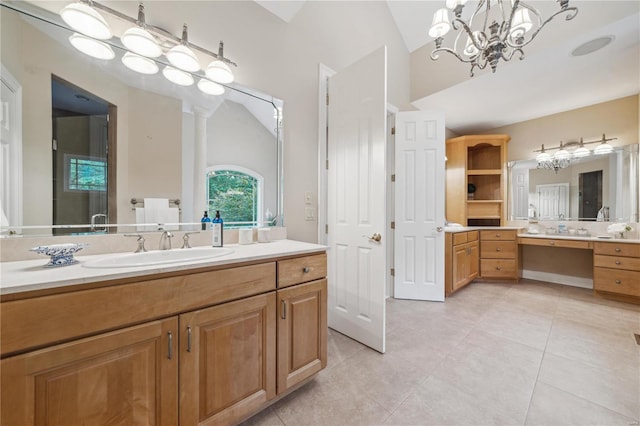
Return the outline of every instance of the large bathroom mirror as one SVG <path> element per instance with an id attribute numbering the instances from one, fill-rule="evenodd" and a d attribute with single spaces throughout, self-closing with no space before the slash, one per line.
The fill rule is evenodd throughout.
<path id="1" fill-rule="evenodd" d="M 536 160 L 516 161 L 509 163 L 509 216 L 511 220 L 533 220 L 611 221 L 638 222 L 639 149 L 638 144 L 616 147 L 612 153 L 603 155 L 594 155 L 572 160 L 568 167 L 555 170 L 537 168 Z"/>
<path id="2" fill-rule="evenodd" d="M 180 212 L 166 222 L 194 223 L 200 221 L 204 210 L 233 210 L 239 226 L 282 225 L 282 100 L 234 83 L 225 86 L 225 94 L 216 96 L 204 94 L 195 85 L 184 87 L 168 82 L 161 73 L 146 76 L 127 69 L 120 60 L 125 52 L 117 37 L 109 42 L 116 56 L 110 61 L 92 58 L 73 48 L 69 42 L 72 33 L 50 6 L 63 7 L 63 2 L 43 2 L 2 2 L 0 9 L 1 26 L 2 100 L 4 106 L 2 117 L 2 234 L 60 234 L 90 232 L 132 232 L 140 221 L 137 210 L 144 206 L 144 199 L 168 199 L 171 208 Z M 83 139 L 101 141 L 83 149 L 76 148 Z M 215 178 L 226 185 L 222 191 L 212 191 Z M 90 169 L 95 176 L 82 182 L 77 178 Z M 74 144 L 64 143 L 77 128 L 82 128 L 81 134 L 74 133 Z M 251 196 L 231 184 L 240 180 Z M 246 195 L 244 200 L 228 200 L 239 194 Z M 237 213 L 238 205 L 244 206 L 247 214 Z M 206 166 L 200 161 L 206 155 Z"/>

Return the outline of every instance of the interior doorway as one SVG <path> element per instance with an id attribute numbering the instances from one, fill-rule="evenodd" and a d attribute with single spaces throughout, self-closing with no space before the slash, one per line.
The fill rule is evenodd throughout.
<path id="1" fill-rule="evenodd" d="M 602 170 L 579 173 L 579 219 L 587 221 L 596 221 L 598 212 L 602 208 L 603 202 L 603 190 L 602 186 L 603 174 Z"/>
<path id="2" fill-rule="evenodd" d="M 116 221 L 115 182 L 115 121 L 116 107 L 91 93 L 52 75 L 51 85 L 52 101 L 52 161 L 53 225 L 81 225 L 88 224 L 87 228 L 54 228 L 54 235 L 84 232 L 107 232 L 109 228 L 103 225 Z"/>

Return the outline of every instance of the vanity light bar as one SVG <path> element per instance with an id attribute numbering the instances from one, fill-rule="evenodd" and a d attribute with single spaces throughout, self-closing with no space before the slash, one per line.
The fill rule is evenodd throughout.
<path id="1" fill-rule="evenodd" d="M 182 44 L 216 59 L 237 67 L 236 63 L 209 50 L 196 45 L 188 41 L 184 41 L 180 38 L 175 36 L 162 28 L 145 23 L 145 29 L 156 36 L 169 42 L 174 47 Z M 109 7 L 94 1 L 89 2 L 93 7 L 109 14 L 115 17 L 133 24 L 137 25 L 138 21 L 137 20 Z"/>
<path id="2" fill-rule="evenodd" d="M 562 148 L 566 148 L 570 146 L 578 145 L 599 144 L 607 143 L 610 141 L 616 140 L 619 138 L 606 138 L 605 134 L 603 134 L 601 139 L 594 141 L 585 142 L 581 140 L 582 141 L 561 142 L 560 146 L 554 147 L 548 147 L 544 146 L 542 149 L 534 150 L 532 152 L 542 152 L 552 150 L 558 150 Z"/>

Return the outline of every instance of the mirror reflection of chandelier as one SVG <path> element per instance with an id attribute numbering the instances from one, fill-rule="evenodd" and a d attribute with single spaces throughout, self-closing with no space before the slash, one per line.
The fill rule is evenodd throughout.
<path id="1" fill-rule="evenodd" d="M 466 0 L 446 0 L 446 7 L 436 11 L 428 34 L 435 39 L 436 47 L 431 54 L 432 60 L 438 60 L 440 51 L 450 53 L 463 62 L 471 64 L 471 76 L 474 76 L 474 68 L 485 69 L 488 63 L 494 73 L 500 60 L 509 61 L 518 53 L 520 60 L 524 59 L 523 47 L 529 44 L 537 35 L 544 26 L 560 14 L 566 14 L 565 20 L 572 20 L 578 13 L 577 7 L 569 7 L 569 0 L 556 0 L 560 5 L 560 9 L 544 20 L 538 9 L 519 0 L 479 0 L 476 8 L 467 21 L 463 19 L 462 14 Z M 452 47 L 443 47 L 444 37 L 452 28 L 457 32 Z M 453 12 L 453 19 L 449 21 L 449 9 Z"/>
<path id="2" fill-rule="evenodd" d="M 592 155 L 600 155 L 612 153 L 613 148 L 608 142 L 618 138 L 606 138 L 605 133 L 600 140 L 588 142 L 584 142 L 582 137 L 578 142 L 571 142 L 565 143 L 561 141 L 559 147 L 545 148 L 543 143 L 540 150 L 533 151 L 539 153 L 536 158 L 538 169 L 547 169 L 552 170 L 556 173 L 561 169 L 568 167 L 572 161 Z M 584 145 L 595 144 L 599 144 L 592 152 Z M 575 145 L 578 147 L 571 152 L 566 149 Z M 558 150 L 552 156 L 548 151 L 550 150 Z"/>

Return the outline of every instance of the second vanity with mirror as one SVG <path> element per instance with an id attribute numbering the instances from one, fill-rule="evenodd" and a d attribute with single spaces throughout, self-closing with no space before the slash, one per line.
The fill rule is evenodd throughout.
<path id="1" fill-rule="evenodd" d="M 3 263 L 0 311 L 1 386 L 4 390 L 1 402 L 2 424 L 78 423 L 105 424 L 115 419 L 124 424 L 236 424 L 299 387 L 327 365 L 327 291 L 325 246 L 282 240 L 272 243 L 230 247 L 231 252 L 216 258 L 169 265 L 117 268 L 84 268 L 84 264 L 96 259 L 119 255 L 79 256 L 80 264 L 53 269 L 43 268 L 44 259 Z"/>

